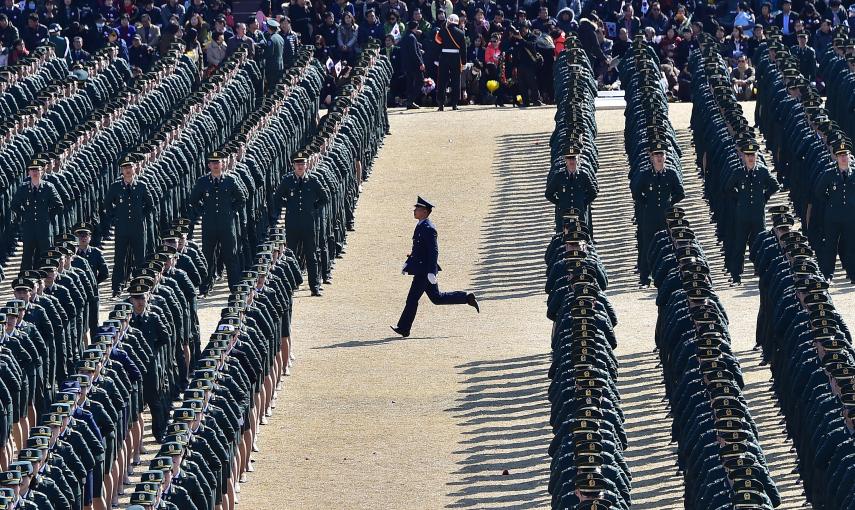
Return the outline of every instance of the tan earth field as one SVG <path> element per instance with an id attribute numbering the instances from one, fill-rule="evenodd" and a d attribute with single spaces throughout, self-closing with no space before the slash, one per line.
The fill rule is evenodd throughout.
<path id="1" fill-rule="evenodd" d="M 509 109 L 473 107 L 454 112 L 391 112 L 391 130 L 358 204 L 357 227 L 322 299 L 311 298 L 302 290 L 294 308 L 294 343 L 298 359 L 293 375 L 285 381 L 272 422 L 261 430 L 256 470 L 242 489 L 240 507 L 258 510 L 305 509 L 519 509 L 548 507 L 549 444 L 551 433 L 547 400 L 550 322 L 545 316 L 543 252 L 552 229 L 552 207 L 543 197 L 555 108 Z M 652 291 L 635 290 L 635 251 L 623 134 L 623 110 L 598 111 L 601 193 L 594 205 L 593 224 L 611 282 L 609 296 L 617 310 L 621 393 L 630 443 L 626 455 L 633 472 L 633 509 L 682 509 L 682 478 L 676 475 L 674 445 L 669 445 L 671 421 L 662 398 L 661 371 L 652 352 L 656 311 Z M 685 203 L 712 265 L 746 379 L 745 394 L 760 429 L 761 442 L 788 510 L 806 504 L 792 468 L 796 465 L 769 390 L 770 373 L 752 349 L 759 298 L 754 277 L 743 288 L 729 289 L 694 167 L 688 123 L 691 105 L 675 104 L 669 115 L 683 147 L 687 197 Z M 399 338 L 390 330 L 402 308 L 410 278 L 399 275 L 414 225 L 410 208 L 418 193 L 437 205 L 432 217 L 440 234 L 440 289 L 472 289 L 481 298 L 481 314 L 466 306 L 436 307 L 424 298 L 410 339 Z M 850 324 L 855 324 L 855 287 L 840 284 L 832 289 L 836 304 Z"/>
<path id="2" fill-rule="evenodd" d="M 291 376 L 284 380 L 271 423 L 260 428 L 255 470 L 241 487 L 239 510 L 437 510 L 447 508 L 510 510 L 550 508 L 548 446 L 552 437 L 547 396 L 551 322 L 546 317 L 544 252 L 553 230 L 553 206 L 543 198 L 555 108 L 517 108 L 466 107 L 458 111 L 391 111 L 391 128 L 358 203 L 356 227 L 321 299 L 310 297 L 306 288 L 299 291 L 294 305 L 293 344 L 297 358 Z M 670 426 L 653 340 L 656 311 L 653 290 L 637 290 L 635 238 L 625 152 L 623 109 L 597 112 L 600 193 L 592 209 L 598 250 L 610 278 L 608 294 L 618 314 L 619 385 L 629 441 L 626 457 L 633 473 L 633 510 L 682 509 L 682 478 L 676 474 L 676 447 L 670 443 Z M 795 470 L 795 459 L 769 386 L 770 372 L 753 349 L 759 299 L 756 277 L 747 278 L 744 287 L 729 289 L 695 168 L 688 124 L 692 105 L 673 104 L 669 115 L 684 151 L 685 208 L 711 264 L 714 280 L 730 319 L 731 336 L 746 379 L 745 396 L 756 422 L 772 474 L 785 500 L 782 510 L 806 507 Z M 431 217 L 439 230 L 441 290 L 473 290 L 482 302 L 480 315 L 468 306 L 435 307 L 424 297 L 410 337 L 404 340 L 391 331 L 402 309 L 411 278 L 400 274 L 414 228 L 412 205 L 419 194 L 437 206 Z M 218 292 L 199 304 L 203 339 L 213 331 L 226 297 L 220 283 Z M 830 291 L 850 327 L 855 326 L 855 285 L 839 283 Z M 110 305 L 102 285 L 102 313 Z M 744 104 L 745 113 L 753 117 L 753 104 Z"/>

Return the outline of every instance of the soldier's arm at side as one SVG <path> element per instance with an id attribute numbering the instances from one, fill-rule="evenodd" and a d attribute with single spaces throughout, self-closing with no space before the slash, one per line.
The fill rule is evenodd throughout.
<path id="1" fill-rule="evenodd" d="M 557 193 L 558 189 L 558 174 L 557 173 L 553 174 L 550 174 L 547 179 L 546 189 L 544 195 L 546 199 L 550 202 L 554 204 L 558 203 Z"/>

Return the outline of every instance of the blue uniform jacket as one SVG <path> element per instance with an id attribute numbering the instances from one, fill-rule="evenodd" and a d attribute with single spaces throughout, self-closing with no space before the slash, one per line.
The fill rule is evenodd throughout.
<path id="1" fill-rule="evenodd" d="M 437 274 L 441 269 L 438 263 L 438 251 L 437 232 L 435 226 L 428 218 L 419 222 L 414 231 L 413 240 L 413 246 L 411 252 L 408 256 L 404 269 L 407 274 L 416 275 Z"/>

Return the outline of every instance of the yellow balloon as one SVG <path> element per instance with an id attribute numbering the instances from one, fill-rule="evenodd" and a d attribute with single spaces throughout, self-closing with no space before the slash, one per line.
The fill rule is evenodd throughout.
<path id="1" fill-rule="evenodd" d="M 492 93 L 496 91 L 499 87 L 499 82 L 496 80 L 490 80 L 486 82 L 486 87 L 490 93 Z"/>

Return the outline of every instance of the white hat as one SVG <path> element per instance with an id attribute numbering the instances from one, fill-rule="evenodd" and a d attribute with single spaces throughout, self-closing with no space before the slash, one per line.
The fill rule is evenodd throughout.
<path id="1" fill-rule="evenodd" d="M 456 14 L 452 14 L 448 16 L 447 21 L 449 23 L 454 24 L 458 24 L 459 22 L 459 18 Z"/>

